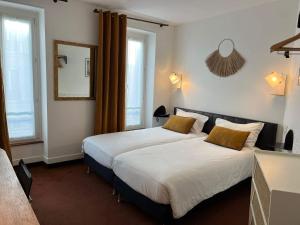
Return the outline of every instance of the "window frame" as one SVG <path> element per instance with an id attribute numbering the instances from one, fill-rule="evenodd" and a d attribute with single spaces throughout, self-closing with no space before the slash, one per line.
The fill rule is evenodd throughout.
<path id="1" fill-rule="evenodd" d="M 31 137 L 10 138 L 10 144 L 13 146 L 25 144 L 30 143 L 39 143 L 43 142 L 42 139 L 42 126 L 41 103 L 41 80 L 40 76 L 41 72 L 40 63 L 40 41 L 39 32 L 40 34 L 39 27 L 39 16 L 37 12 L 27 10 L 23 9 L 8 7 L 1 7 L 0 12 L 0 48 L 3 49 L 3 32 L 2 21 L 3 17 L 7 17 L 14 18 L 22 20 L 28 20 L 31 22 L 32 36 L 32 53 L 33 85 L 33 94 L 34 108 L 35 130 L 35 135 Z M 3 63 L 3 54 L 1 54 L 2 60 Z"/>
<path id="2" fill-rule="evenodd" d="M 127 59 L 128 51 L 128 41 L 131 40 L 135 40 L 143 43 L 143 63 L 142 90 L 143 90 L 142 97 L 141 117 L 141 124 L 137 125 L 131 125 L 127 126 L 127 124 L 125 130 L 134 130 L 141 129 L 145 128 L 145 122 L 146 114 L 145 110 L 146 104 L 146 82 L 147 58 L 148 47 L 147 44 L 147 36 L 141 31 L 140 31 L 133 29 L 127 28 L 127 35 L 126 60 L 126 64 L 127 66 L 127 62 L 128 58 Z M 127 109 L 127 101 L 125 104 L 125 113 Z M 126 75 L 126 85 L 127 85 L 127 73 Z M 126 120 L 126 115 L 125 117 L 125 122 Z M 126 86 L 126 90 L 127 90 L 127 86 Z"/>

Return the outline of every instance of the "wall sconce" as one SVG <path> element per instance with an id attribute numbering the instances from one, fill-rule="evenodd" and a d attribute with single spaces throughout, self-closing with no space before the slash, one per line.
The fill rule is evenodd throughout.
<path id="1" fill-rule="evenodd" d="M 172 84 L 175 85 L 176 85 L 177 88 L 181 88 L 182 84 L 182 75 L 179 75 L 174 72 L 170 74 L 169 78 Z"/>
<path id="2" fill-rule="evenodd" d="M 285 75 L 280 74 L 276 72 L 272 72 L 272 73 L 265 77 L 265 79 L 271 88 L 272 88 L 272 92 L 270 92 L 274 95 L 283 96 L 285 95 L 286 77 Z"/>

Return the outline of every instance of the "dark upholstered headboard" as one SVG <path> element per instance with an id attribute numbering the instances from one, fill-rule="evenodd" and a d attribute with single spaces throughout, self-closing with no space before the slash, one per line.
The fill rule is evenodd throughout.
<path id="1" fill-rule="evenodd" d="M 262 121 L 258 121 L 254 120 L 241 118 L 213 113 L 206 112 L 195 110 L 178 107 L 174 107 L 174 114 L 176 114 L 176 112 L 177 108 L 188 112 L 192 112 L 201 114 L 209 117 L 209 119 L 206 123 L 202 131 L 208 134 L 209 134 L 215 125 L 215 120 L 218 118 L 226 119 L 227 120 L 236 123 L 240 123 L 242 124 L 256 122 L 262 122 L 264 123 L 264 127 L 260 134 L 256 143 L 256 147 L 257 147 L 264 150 L 274 150 L 274 147 L 276 143 L 276 138 L 278 125 L 276 124 Z"/>

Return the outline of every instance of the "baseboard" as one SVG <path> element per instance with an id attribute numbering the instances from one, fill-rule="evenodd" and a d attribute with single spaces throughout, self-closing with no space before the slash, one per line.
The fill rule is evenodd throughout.
<path id="1" fill-rule="evenodd" d="M 62 162 L 74 160 L 81 159 L 83 158 L 83 153 L 76 153 L 74 154 L 69 154 L 58 156 L 52 157 L 48 157 L 44 156 L 43 159 L 43 160 L 46 164 L 50 164 Z"/>
<path id="2" fill-rule="evenodd" d="M 28 164 L 33 163 L 40 162 L 44 160 L 44 157 L 42 156 L 34 156 L 30 157 L 22 158 L 25 163 Z M 19 159 L 13 159 L 13 166 L 19 165 L 18 164 L 21 159 L 21 158 Z"/>
<path id="3" fill-rule="evenodd" d="M 26 164 L 29 164 L 39 162 L 44 162 L 47 164 L 51 164 L 75 160 L 84 158 L 83 157 L 83 153 L 77 153 L 73 154 L 69 154 L 58 156 L 53 157 L 39 156 L 34 156 L 30 157 L 22 158 Z M 19 159 L 13 159 L 13 166 L 19 165 L 18 164 L 21 159 L 21 158 Z"/>

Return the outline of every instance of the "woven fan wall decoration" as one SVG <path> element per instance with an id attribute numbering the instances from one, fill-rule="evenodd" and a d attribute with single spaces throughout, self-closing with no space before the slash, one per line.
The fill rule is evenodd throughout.
<path id="1" fill-rule="evenodd" d="M 235 49 L 235 45 L 232 39 L 225 39 L 220 42 L 220 43 L 217 50 L 212 53 L 206 60 L 206 63 L 210 71 L 214 74 L 221 77 L 227 77 L 236 73 L 244 66 L 245 62 L 245 60 L 241 54 Z M 233 49 L 231 53 L 226 57 L 222 56 L 220 53 L 220 47 L 225 41 L 229 41 L 233 44 Z"/>

